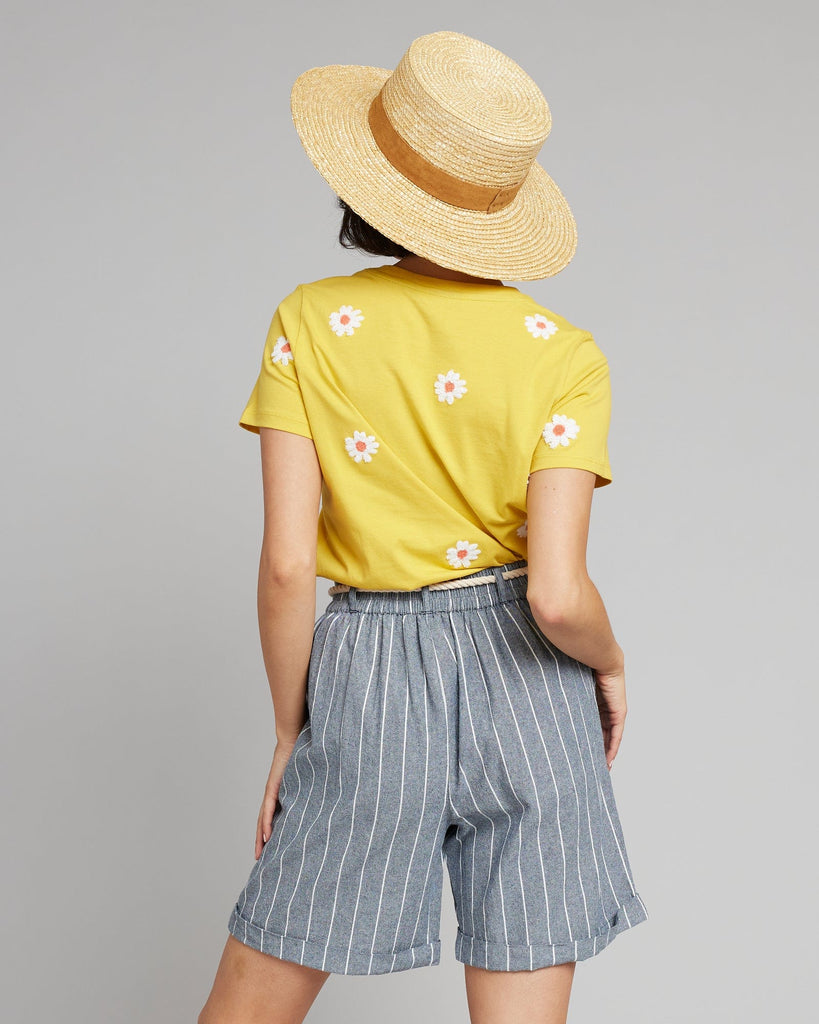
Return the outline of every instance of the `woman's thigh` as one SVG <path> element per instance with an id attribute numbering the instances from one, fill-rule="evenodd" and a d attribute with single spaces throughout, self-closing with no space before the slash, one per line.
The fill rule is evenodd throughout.
<path id="1" fill-rule="evenodd" d="M 198 1018 L 198 1024 L 301 1024 L 323 985 L 329 976 L 328 972 L 281 959 L 248 946 L 229 935 L 223 951 L 210 994 Z"/>
<path id="2" fill-rule="evenodd" d="M 572 961 L 531 971 L 525 970 L 513 971 L 491 970 L 464 964 L 467 997 L 471 1024 L 565 1024 L 576 963 Z"/>

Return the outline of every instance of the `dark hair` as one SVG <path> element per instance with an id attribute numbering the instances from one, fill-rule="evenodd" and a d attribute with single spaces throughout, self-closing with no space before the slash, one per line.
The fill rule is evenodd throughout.
<path id="1" fill-rule="evenodd" d="M 412 255 L 411 251 L 390 239 L 368 223 L 347 204 L 341 197 L 337 197 L 339 206 L 344 212 L 341 227 L 339 233 L 339 242 L 343 247 L 352 249 L 356 248 L 370 254 L 391 257 L 400 257 Z"/>

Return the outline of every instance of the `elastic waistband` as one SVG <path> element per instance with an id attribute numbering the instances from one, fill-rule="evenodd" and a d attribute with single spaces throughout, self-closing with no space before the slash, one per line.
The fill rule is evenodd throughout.
<path id="1" fill-rule="evenodd" d="M 481 608 L 525 597 L 528 584 L 528 576 L 526 571 L 510 577 L 505 574 L 528 567 L 524 558 L 503 565 L 486 567 L 457 578 L 457 581 L 486 578 L 487 582 L 454 587 L 441 588 L 439 584 L 432 584 L 413 590 L 368 590 L 352 586 L 349 590 L 333 593 L 326 611 L 349 611 L 383 613 L 412 613 L 461 610 Z"/>

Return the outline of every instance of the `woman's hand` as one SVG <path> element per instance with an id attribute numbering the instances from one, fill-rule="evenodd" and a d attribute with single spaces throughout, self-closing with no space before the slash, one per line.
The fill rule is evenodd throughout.
<path id="1" fill-rule="evenodd" d="M 295 740 L 291 742 L 283 742 L 279 740 L 276 745 L 261 807 L 258 818 L 255 845 L 255 860 L 260 857 L 264 845 L 272 833 L 272 823 L 276 808 L 280 783 L 287 763 L 295 745 Z"/>
<path id="2" fill-rule="evenodd" d="M 615 671 L 605 672 L 594 671 L 595 683 L 595 694 L 600 716 L 607 764 L 610 771 L 621 741 L 627 710 L 624 669 L 621 667 Z"/>

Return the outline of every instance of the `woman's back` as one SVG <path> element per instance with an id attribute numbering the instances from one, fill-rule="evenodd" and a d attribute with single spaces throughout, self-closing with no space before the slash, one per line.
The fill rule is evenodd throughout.
<path id="1" fill-rule="evenodd" d="M 275 714 L 276 745 L 256 826 L 255 862 L 228 918 L 229 940 L 200 1024 L 237 1020 L 301 1021 L 329 974 L 388 974 L 440 963 L 440 915 L 445 863 L 459 923 L 453 954 L 464 964 L 469 1014 L 474 1022 L 565 1024 L 574 969 L 648 916 L 631 871 L 610 777 L 626 714 L 624 660 L 599 593 L 586 572 L 585 553 L 593 489 L 612 481 L 606 443 L 611 407 L 608 362 L 592 336 L 505 281 L 535 281 L 563 270 L 576 250 L 576 227 L 567 201 L 536 157 L 552 125 L 548 106 L 536 83 L 506 54 L 460 33 L 439 31 L 414 40 L 395 69 L 330 64 L 303 72 L 291 90 L 291 113 L 304 148 L 345 209 L 338 241 L 401 262 L 298 284 L 278 304 L 264 345 L 261 368 L 239 424 L 260 435 L 265 520 L 258 583 L 259 629 Z M 336 581 L 329 604 L 316 620 L 316 575 Z"/>
<path id="2" fill-rule="evenodd" d="M 608 363 L 593 338 L 515 287 L 435 278 L 389 264 L 299 285 L 278 304 L 265 342 L 260 373 L 239 423 L 246 428 L 275 427 L 313 438 L 323 477 L 316 573 L 326 578 L 369 589 L 411 589 L 526 556 L 526 494 L 529 474 L 539 468 L 570 466 L 595 471 L 597 487 L 612 481 L 607 449 L 610 403 Z"/>

